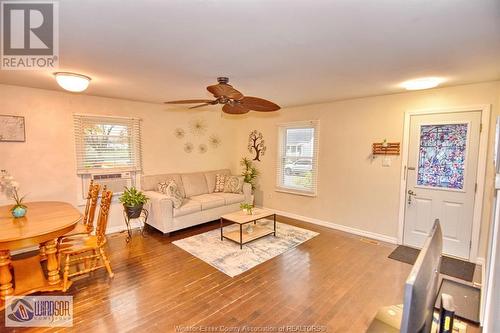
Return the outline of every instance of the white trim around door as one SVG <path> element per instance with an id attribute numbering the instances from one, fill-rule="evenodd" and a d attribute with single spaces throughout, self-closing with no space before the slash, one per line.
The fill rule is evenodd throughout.
<path id="1" fill-rule="evenodd" d="M 456 107 L 433 109 L 425 109 L 409 111 L 405 112 L 401 163 L 399 215 L 398 220 L 398 244 L 403 244 L 403 239 L 406 199 L 407 167 L 409 146 L 410 128 L 410 120 L 412 115 L 420 115 L 445 113 L 481 111 L 481 129 L 479 143 L 479 150 L 477 176 L 477 189 L 475 195 L 474 210 L 469 261 L 476 262 L 478 253 L 480 230 L 481 222 L 487 159 L 488 136 L 490 120 L 491 105 L 472 105 L 470 106 Z"/>

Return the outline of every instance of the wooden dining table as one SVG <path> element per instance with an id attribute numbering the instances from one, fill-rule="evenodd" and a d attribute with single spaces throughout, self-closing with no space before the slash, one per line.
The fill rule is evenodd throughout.
<path id="1" fill-rule="evenodd" d="M 82 215 L 75 207 L 68 203 L 51 201 L 25 203 L 27 210 L 26 216 L 19 218 L 14 218 L 10 211 L 12 205 L 6 206 L 0 206 L 0 307 L 4 305 L 6 296 L 28 295 L 35 292 L 52 291 L 62 290 L 62 284 L 57 257 L 57 238 L 73 230 L 77 224 L 82 219 Z M 11 251 L 27 248 L 39 245 L 41 250 L 38 254 L 15 260 L 11 259 Z M 46 273 L 41 263 L 46 260 Z"/>

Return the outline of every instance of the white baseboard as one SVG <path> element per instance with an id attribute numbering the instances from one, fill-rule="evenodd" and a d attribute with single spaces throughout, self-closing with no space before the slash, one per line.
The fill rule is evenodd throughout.
<path id="1" fill-rule="evenodd" d="M 296 214 L 278 210 L 270 208 L 265 208 L 275 212 L 276 214 L 295 219 L 310 223 L 353 234 L 367 238 L 373 239 L 393 244 L 397 244 L 397 237 L 393 237 L 385 235 L 363 230 L 342 225 L 314 218 L 303 216 Z"/>

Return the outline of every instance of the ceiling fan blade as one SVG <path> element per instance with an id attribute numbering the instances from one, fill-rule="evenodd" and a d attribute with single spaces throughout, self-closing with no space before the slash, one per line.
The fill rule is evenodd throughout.
<path id="1" fill-rule="evenodd" d="M 207 90 L 211 93 L 217 98 L 224 96 L 228 98 L 238 100 L 242 98 L 243 98 L 243 94 L 235 89 L 230 85 L 229 84 L 221 83 L 222 84 L 212 85 L 207 87 Z"/>
<path id="2" fill-rule="evenodd" d="M 212 102 L 212 100 L 200 99 L 193 99 L 191 100 L 186 100 L 168 101 L 163 103 L 168 104 L 189 104 L 204 103 L 208 103 Z"/>
<path id="3" fill-rule="evenodd" d="M 247 96 L 245 96 L 239 101 L 243 107 L 244 107 L 251 110 L 258 111 L 266 112 L 269 111 L 276 111 L 280 109 L 280 106 L 274 103 L 264 99 L 255 97 Z"/>
<path id="4" fill-rule="evenodd" d="M 236 104 L 232 104 L 234 105 L 227 104 L 223 106 L 222 111 L 229 114 L 244 114 L 249 112 L 250 110 L 245 108 L 238 103 Z"/>
<path id="5" fill-rule="evenodd" d="M 205 103 L 195 106 L 194 106 L 188 108 L 191 109 L 202 107 L 209 105 L 213 105 L 213 103 Z"/>

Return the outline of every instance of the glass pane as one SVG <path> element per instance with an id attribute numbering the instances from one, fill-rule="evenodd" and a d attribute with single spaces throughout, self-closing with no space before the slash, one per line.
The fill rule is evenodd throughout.
<path id="1" fill-rule="evenodd" d="M 84 166 L 87 168 L 111 168 L 131 166 L 133 161 L 132 157 L 131 140 L 129 127 L 125 125 L 113 124 L 94 124 L 84 127 L 84 139 L 85 149 Z"/>
<path id="2" fill-rule="evenodd" d="M 420 144 L 418 166 L 417 185 L 456 189 L 463 189 L 464 185 L 464 174 L 467 138 L 468 124 L 444 124 L 440 125 L 422 125 L 420 133 Z"/>
<path id="3" fill-rule="evenodd" d="M 286 129 L 285 137 L 286 151 L 286 156 L 284 156 L 282 161 L 283 171 L 283 186 L 288 188 L 305 191 L 313 191 L 313 167 L 312 163 L 314 151 L 314 128 L 292 128 L 290 129 Z"/>

